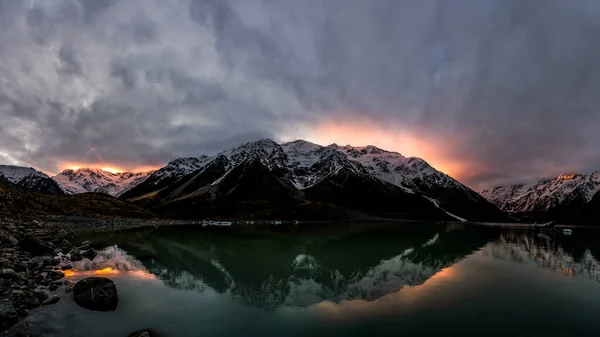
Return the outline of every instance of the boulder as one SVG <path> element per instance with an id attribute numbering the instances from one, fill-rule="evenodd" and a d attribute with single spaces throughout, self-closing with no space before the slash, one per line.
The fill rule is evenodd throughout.
<path id="1" fill-rule="evenodd" d="M 16 272 L 12 269 L 7 268 L 0 270 L 0 277 L 4 278 L 8 278 L 12 279 L 13 278 L 17 278 L 18 276 Z"/>
<path id="2" fill-rule="evenodd" d="M 80 306 L 91 310 L 100 311 L 110 311 L 116 309 L 118 301 L 117 289 L 113 281 L 107 278 L 101 277 L 89 277 L 76 283 L 73 289 L 74 297 L 75 302 Z"/>
<path id="3" fill-rule="evenodd" d="M 49 305 L 54 304 L 60 301 L 60 299 L 58 295 L 54 294 L 45 300 L 40 304 L 45 305 Z"/>
<path id="4" fill-rule="evenodd" d="M 46 267 L 51 266 L 52 262 L 53 259 L 47 256 L 36 256 L 38 257 L 31 258 L 27 263 L 29 269 L 32 270 L 40 270 Z"/>
<path id="5" fill-rule="evenodd" d="M 83 258 L 79 249 L 78 248 L 74 248 L 69 252 L 71 261 L 73 261 L 73 262 L 82 260 Z"/>
<path id="6" fill-rule="evenodd" d="M 56 237 L 60 239 L 63 239 L 68 236 L 68 234 L 64 229 L 60 229 L 56 234 Z"/>
<path id="7" fill-rule="evenodd" d="M 18 245 L 21 250 L 31 253 L 33 255 L 40 255 L 53 254 L 54 250 L 50 243 L 44 241 L 36 237 L 31 235 L 27 235 L 23 240 L 19 241 Z"/>
<path id="8" fill-rule="evenodd" d="M 13 236 L 8 236 L 7 238 L 8 242 L 9 242 L 14 246 L 15 246 L 19 243 L 18 239 L 17 239 Z"/>
<path id="9" fill-rule="evenodd" d="M 24 290 L 26 291 L 18 290 L 13 290 L 11 296 L 13 302 L 17 309 L 25 309 L 29 310 L 40 306 L 41 302 L 48 297 L 44 298 L 34 291 L 30 290 Z"/>
<path id="10" fill-rule="evenodd" d="M 53 270 L 49 272 L 48 273 L 47 278 L 54 281 L 57 280 L 64 278 L 64 273 L 60 271 Z"/>
<path id="11" fill-rule="evenodd" d="M 84 250 L 90 248 L 92 244 L 92 242 L 88 240 L 84 241 L 83 241 L 78 248 L 81 250 Z"/>
<path id="12" fill-rule="evenodd" d="M 97 256 L 97 252 L 92 248 L 89 249 L 85 251 L 81 252 L 81 255 L 85 258 L 92 260 Z"/>
<path id="13" fill-rule="evenodd" d="M 63 239 L 60 244 L 61 247 L 63 252 L 67 252 L 73 248 L 74 247 L 72 243 L 65 239 Z"/>
<path id="14" fill-rule="evenodd" d="M 156 337 L 158 336 L 156 332 L 152 329 L 145 329 L 143 330 L 137 331 L 132 333 L 127 336 L 129 337 Z"/>

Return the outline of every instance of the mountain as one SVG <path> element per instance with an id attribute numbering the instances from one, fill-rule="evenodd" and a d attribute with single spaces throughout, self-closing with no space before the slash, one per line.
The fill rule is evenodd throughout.
<path id="1" fill-rule="evenodd" d="M 60 188 L 58 184 L 45 174 L 30 167 L 26 167 L 7 165 L 0 165 L 0 176 L 2 176 L 9 182 L 16 185 L 25 190 L 33 192 L 38 192 L 50 194 L 64 194 L 64 191 Z"/>
<path id="2" fill-rule="evenodd" d="M 37 217 L 43 215 L 51 215 L 97 217 L 124 217 L 147 218 L 155 218 L 154 214 L 140 207 L 120 200 L 114 197 L 104 194 L 87 193 L 74 195 L 60 195 L 44 193 L 36 193 L 26 190 L 10 181 L 2 176 L 0 176 L 0 218 L 5 216 L 10 217 Z"/>
<path id="3" fill-rule="evenodd" d="M 532 217 L 538 220 L 553 220 L 568 221 L 577 216 L 587 208 L 593 209 L 591 201 L 600 190 L 600 170 L 589 175 L 577 174 L 566 174 L 553 178 L 546 178 L 530 184 L 519 184 L 508 186 L 502 186 L 482 191 L 480 194 L 506 212 Z"/>
<path id="4" fill-rule="evenodd" d="M 146 180 L 122 194 L 120 198 L 155 208 L 157 212 L 176 217 L 227 217 L 282 218 L 299 219 L 312 218 L 321 219 L 359 217 L 471 220 L 510 221 L 508 217 L 478 194 L 446 175 L 436 170 L 420 158 L 406 158 L 397 153 L 382 150 L 374 147 L 322 146 L 300 140 L 280 145 L 269 139 L 248 143 L 212 156 L 204 156 L 197 158 L 182 158 L 171 162 L 165 167 L 151 174 Z"/>
<path id="5" fill-rule="evenodd" d="M 597 226 L 600 220 L 600 191 L 597 191 L 588 203 L 583 206 L 580 212 L 573 217 L 570 221 L 571 223 L 581 225 L 592 225 Z"/>
<path id="6" fill-rule="evenodd" d="M 331 147 L 345 154 L 347 158 L 363 165 L 369 173 L 382 180 L 407 189 L 419 191 L 437 207 L 451 211 L 455 218 L 459 219 L 464 218 L 471 220 L 482 220 L 489 219 L 490 214 L 498 213 L 498 209 L 479 194 L 447 175 L 435 169 L 424 160 L 416 157 L 405 157 L 398 153 L 384 150 L 373 146 L 357 147 L 347 146 L 339 146 L 334 143 Z"/>
<path id="7" fill-rule="evenodd" d="M 63 190 L 69 194 L 74 194 L 90 192 L 106 193 L 114 196 L 118 196 L 144 181 L 153 172 L 146 172 L 132 173 L 126 172 L 112 173 L 98 169 L 82 168 L 75 170 L 67 169 L 52 178 Z"/>
<path id="8" fill-rule="evenodd" d="M 142 195 L 150 191 L 157 191 L 177 182 L 186 176 L 203 167 L 211 158 L 207 156 L 202 156 L 197 158 L 190 157 L 177 159 L 170 162 L 164 167 L 152 173 L 142 182 L 132 187 L 128 190 L 123 192 L 120 197 L 123 199 L 128 199 Z"/>

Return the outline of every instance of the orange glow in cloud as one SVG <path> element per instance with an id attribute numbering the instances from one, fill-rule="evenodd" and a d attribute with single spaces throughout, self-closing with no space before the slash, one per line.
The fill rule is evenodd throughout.
<path id="1" fill-rule="evenodd" d="M 161 167 L 146 166 L 127 168 L 125 168 L 105 163 L 95 164 L 84 163 L 74 162 L 70 162 L 59 165 L 61 168 L 61 170 L 70 169 L 75 170 L 83 168 L 100 169 L 104 171 L 112 173 L 129 172 L 144 172 L 153 171 L 158 169 Z"/>
<path id="2" fill-rule="evenodd" d="M 306 133 L 300 137 L 322 145 L 328 145 L 334 143 L 341 145 L 363 146 L 370 145 L 376 146 L 385 150 L 394 151 L 399 153 L 406 157 L 419 157 L 425 160 L 435 168 L 453 177 L 458 179 L 464 174 L 466 169 L 464 164 L 450 158 L 448 148 L 449 144 L 436 139 L 427 139 L 422 135 L 417 135 L 406 130 L 391 130 L 391 128 L 384 128 L 366 123 L 355 124 L 351 123 L 328 122 L 306 131 Z"/>

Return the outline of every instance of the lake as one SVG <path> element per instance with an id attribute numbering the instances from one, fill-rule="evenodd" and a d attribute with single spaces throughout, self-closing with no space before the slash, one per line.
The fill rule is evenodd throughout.
<path id="1" fill-rule="evenodd" d="M 339 225 L 304 225 L 267 229 L 203 228 L 179 227 L 130 232 L 93 234 L 92 240 L 101 252 L 94 260 L 81 260 L 65 278 L 75 281 L 98 274 L 113 279 L 118 288 L 119 304 L 115 312 L 94 312 L 78 307 L 70 295 L 58 290 L 62 300 L 54 305 L 37 309 L 27 319 L 35 335 L 60 336 L 126 336 L 137 329 L 152 328 L 166 336 L 513 336 L 600 336 L 600 231 L 575 229 L 571 236 L 522 229 L 456 224 L 445 225 L 429 224 L 362 223 Z"/>

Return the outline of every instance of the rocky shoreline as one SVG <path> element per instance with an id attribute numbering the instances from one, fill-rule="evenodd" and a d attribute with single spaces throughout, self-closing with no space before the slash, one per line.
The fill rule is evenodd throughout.
<path id="1" fill-rule="evenodd" d="M 57 292 L 76 293 L 75 283 L 64 279 L 66 272 L 74 267 L 72 263 L 86 258 L 92 260 L 97 255 L 90 241 L 75 242 L 74 238 L 81 232 L 111 231 L 121 231 L 172 226 L 202 226 L 202 221 L 153 220 L 129 218 L 97 218 L 54 216 L 41 216 L 34 219 L 28 217 L 0 218 L 0 335 L 3 336 L 15 329 L 19 331 L 17 335 L 29 336 L 20 332 L 28 330 L 26 318 L 32 310 L 41 306 L 58 303 L 61 299 Z M 156 332 L 149 330 L 143 330 L 131 334 L 131 336 L 155 336 Z M 114 303 L 110 302 L 110 308 L 114 307 Z M 116 298 L 116 288 L 114 292 Z"/>
<path id="2" fill-rule="evenodd" d="M 31 310 L 43 305 L 51 305 L 60 301 L 60 297 L 54 292 L 63 286 L 66 292 L 72 291 L 74 284 L 70 281 L 63 280 L 65 271 L 73 268 L 71 263 L 80 260 L 85 257 L 93 259 L 96 254 L 89 241 L 76 244 L 70 243 L 71 232 L 56 223 L 33 220 L 0 219 L 0 332 L 7 330 L 27 316 Z"/>

